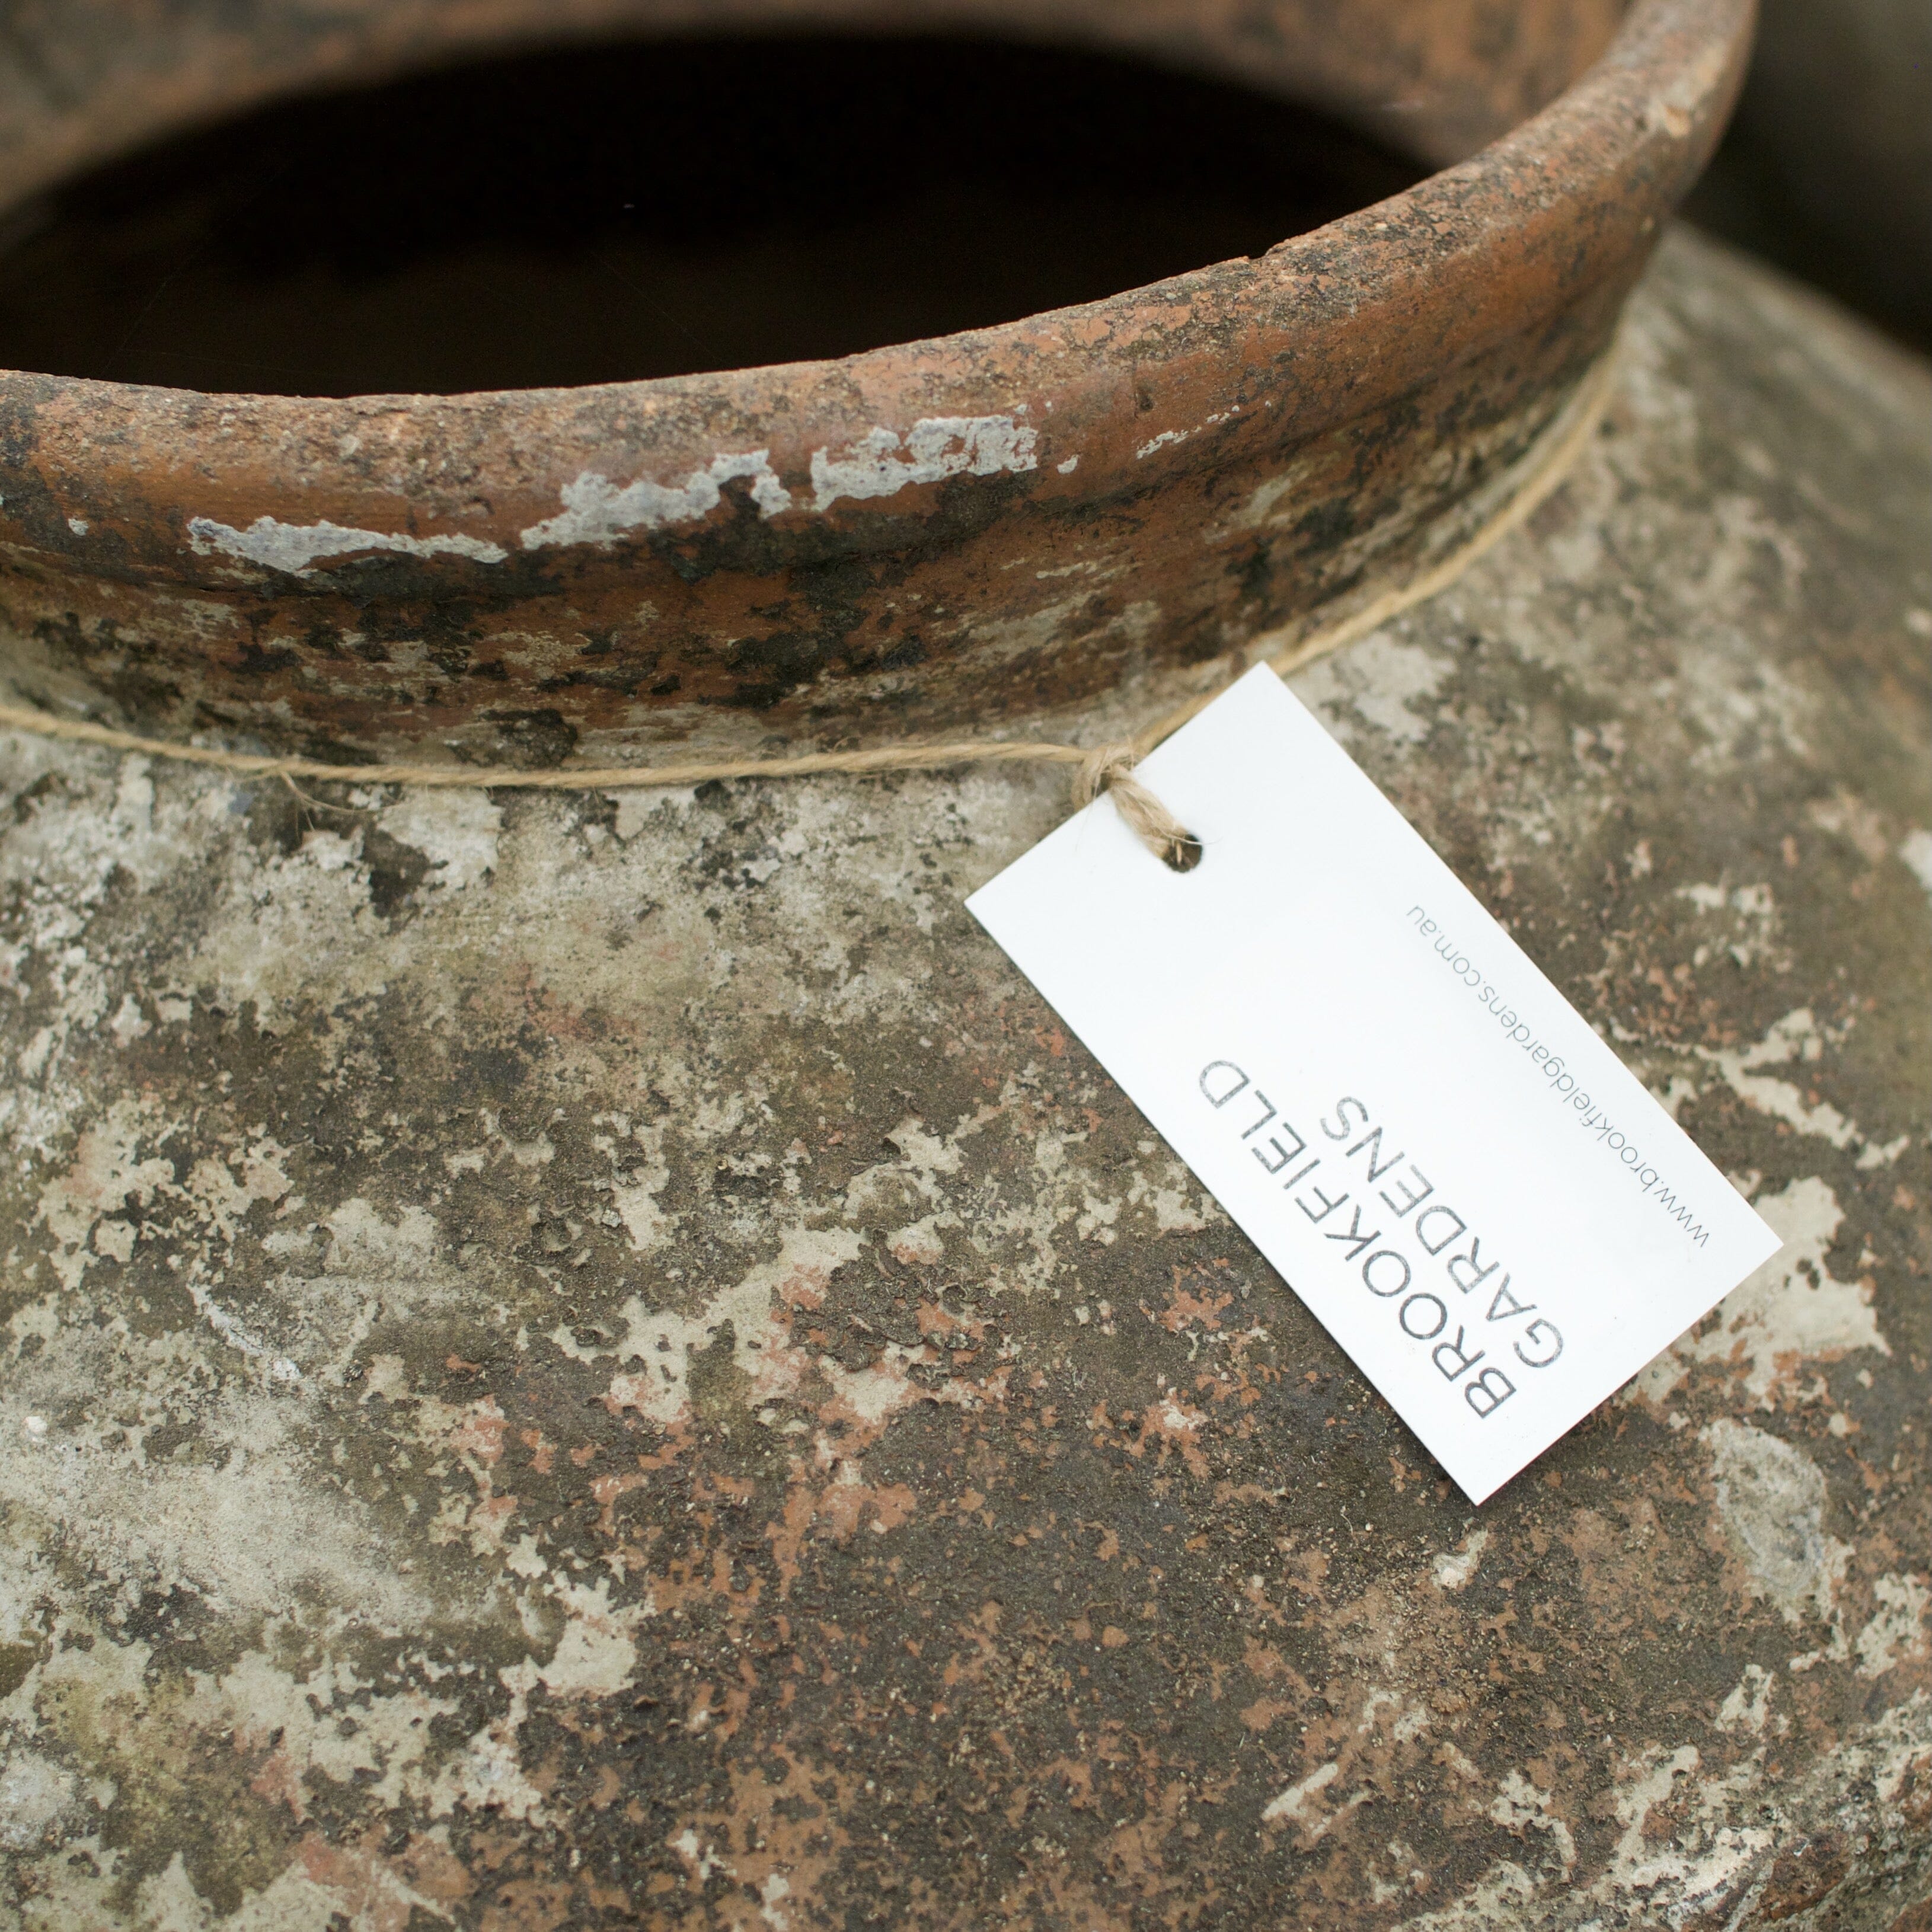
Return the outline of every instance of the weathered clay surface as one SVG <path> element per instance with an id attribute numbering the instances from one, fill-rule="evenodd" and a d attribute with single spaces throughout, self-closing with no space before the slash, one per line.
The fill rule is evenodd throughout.
<path id="1" fill-rule="evenodd" d="M 1059 781 L 1027 773 L 757 786 L 622 800 L 380 794 L 314 808 L 285 791 L 13 740 L 4 753 L 5 1378 L 0 1387 L 0 1804 L 9 1925 L 54 1928 L 976 1928 L 1892 1927 L 1932 1880 L 1932 1702 L 1928 1684 L 1928 781 L 1927 375 L 1732 260 L 1677 240 L 1638 301 L 1618 402 L 1574 481 L 1451 596 L 1303 676 L 1301 693 L 1786 1235 L 1783 1256 L 1487 1508 L 1473 1513 L 962 909 L 962 897 L 1058 819 Z"/>
<path id="2" fill-rule="evenodd" d="M 1400 194 L 1264 252 L 1000 326 L 826 361 L 562 390 L 335 399 L 216 394 L 0 370 L 0 621 L 10 675 L 32 698 L 176 734 L 218 728 L 343 760 L 425 746 L 460 757 L 550 764 L 625 742 L 752 748 L 994 728 L 1346 608 L 1366 575 L 1411 566 L 1456 536 L 1469 495 L 1522 453 L 1598 357 L 1666 219 L 1712 148 L 1742 75 L 1750 0 L 1637 0 L 1616 23 L 1602 0 L 1503 0 L 1496 4 L 1139 0 L 1131 8 L 1018 0 L 937 9 L 891 0 L 817 8 L 748 0 L 712 21 L 968 24 L 1146 49 L 1346 108 L 1449 166 Z M 688 23 L 689 7 L 350 0 L 328 10 L 210 0 L 147 34 L 110 30 L 90 7 L 58 16 L 41 64 L 74 70 L 64 92 L 38 95 L 0 135 L 0 203 L 149 129 L 303 82 L 404 68 L 484 42 Z M 0 37 L 0 106 L 21 59 Z"/>

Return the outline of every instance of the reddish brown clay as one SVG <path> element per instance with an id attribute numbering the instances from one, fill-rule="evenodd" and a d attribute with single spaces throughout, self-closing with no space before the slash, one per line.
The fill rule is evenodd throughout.
<path id="1" fill-rule="evenodd" d="M 1664 217 L 1703 163 L 1732 99 L 1750 29 L 1750 0 L 1639 0 L 1619 24 L 1604 0 L 1480 8 L 1144 0 L 1128 5 L 744 3 L 704 23 L 967 24 L 1141 48 L 1340 108 L 1450 166 L 1407 192 L 1269 251 L 1006 326 L 824 362 L 563 391 L 324 400 L 200 394 L 23 374 L 0 375 L 0 614 L 16 686 L 37 700 L 173 734 L 216 728 L 334 758 L 442 743 L 463 756 L 557 760 L 603 746 L 850 744 L 1006 724 L 1341 612 L 1360 587 L 1454 542 L 1483 484 L 1524 452 L 1604 348 Z M 149 133 L 299 86 L 399 70 L 490 43 L 692 25 L 692 7 L 358 3 L 315 17 L 272 8 L 238 32 L 231 8 L 200 0 L 148 29 L 101 2 L 65 8 L 4 86 L 0 192 L 18 198 Z"/>

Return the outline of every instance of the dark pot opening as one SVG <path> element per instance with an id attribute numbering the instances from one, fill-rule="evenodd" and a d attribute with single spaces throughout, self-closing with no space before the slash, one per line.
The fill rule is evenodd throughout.
<path id="1" fill-rule="evenodd" d="M 571 386 L 840 356 L 1087 302 L 1270 245 L 1402 190 L 1424 170 L 1335 119 L 1248 88 L 1098 52 L 962 39 L 818 38 L 675 40 L 499 58 L 352 92 L 274 103 L 244 118 L 143 149 L 55 190 L 22 214 L 0 267 L 0 364 L 38 371 L 197 389 L 341 395 Z"/>

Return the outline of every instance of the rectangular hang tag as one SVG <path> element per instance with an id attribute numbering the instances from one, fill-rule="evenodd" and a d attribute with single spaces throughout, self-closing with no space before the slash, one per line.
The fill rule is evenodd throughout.
<path id="1" fill-rule="evenodd" d="M 1136 772 L 1205 845 L 1200 866 L 1178 874 L 1149 854 L 1103 795 L 970 898 L 971 910 L 1472 1498 L 1480 1503 L 1612 1394 L 1779 1248 L 1778 1239 L 1271 670 L 1250 673 L 1142 762 Z"/>

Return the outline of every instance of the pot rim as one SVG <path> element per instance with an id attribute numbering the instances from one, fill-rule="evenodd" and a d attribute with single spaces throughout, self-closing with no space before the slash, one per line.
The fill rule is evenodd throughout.
<path id="1" fill-rule="evenodd" d="M 628 534 L 560 512 L 560 491 L 593 476 L 608 490 L 658 486 L 716 505 L 718 482 L 757 476 L 766 515 L 862 512 L 904 485 L 914 430 L 954 428 L 946 474 L 1037 469 L 1036 493 L 1078 492 L 1200 461 L 1216 437 L 1199 434 L 1246 406 L 1278 409 L 1274 428 L 1318 434 L 1564 313 L 1600 283 L 1632 279 L 1660 224 L 1708 158 L 1742 80 L 1754 0 L 1635 0 L 1606 50 L 1564 93 L 1486 147 L 1391 197 L 1250 257 L 1228 260 L 1095 301 L 959 334 L 877 347 L 847 358 L 562 388 L 330 398 L 196 391 L 0 371 L 0 422 L 32 422 L 32 453 L 0 459 L 16 476 L 31 466 L 68 529 L 38 516 L 28 542 L 76 566 L 135 574 L 208 548 L 194 528 L 234 530 L 258 516 L 418 532 L 393 539 L 442 566 L 494 560 L 556 542 L 609 548 Z M 826 491 L 818 472 L 892 450 L 894 488 Z M 94 514 L 116 525 L 114 557 L 79 542 Z M 213 578 L 260 578 L 259 561 L 230 548 Z M 1256 380 L 1280 392 L 1256 405 Z"/>

